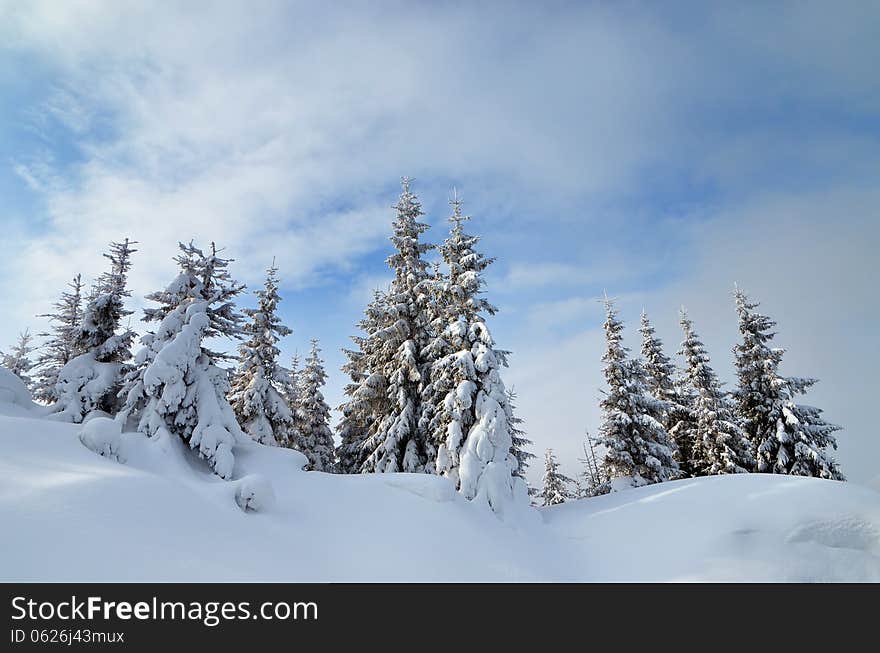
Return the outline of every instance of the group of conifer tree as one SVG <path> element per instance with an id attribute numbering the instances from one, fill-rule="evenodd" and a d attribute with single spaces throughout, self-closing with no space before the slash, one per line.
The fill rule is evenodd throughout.
<path id="1" fill-rule="evenodd" d="M 497 311 L 483 296 L 484 270 L 493 262 L 475 249 L 480 238 L 467 233 L 460 199 L 453 198 L 450 235 L 438 246 L 420 240 L 427 227 L 419 201 L 404 177 L 393 226 L 393 252 L 387 261 L 395 276 L 387 290 L 374 292 L 343 370 L 350 377 L 338 432 L 341 442 L 335 447 L 329 409 L 321 392 L 326 377 L 316 340 L 302 370 L 295 359 L 290 369 L 279 364 L 279 341 L 292 332 L 278 317 L 279 282 L 274 262 L 256 299 L 257 307 L 239 310 L 236 303 L 245 287 L 230 276 L 229 263 L 212 242 L 210 251 L 182 242 L 175 260 L 179 273 L 166 288 L 145 296 L 153 305 L 144 310 L 145 333 L 136 352 L 131 351 L 136 335 L 126 322 L 127 279 L 136 242 L 111 243 L 108 269 L 85 295 L 79 274 L 48 315 L 52 327 L 33 362 L 31 336 L 26 331 L 13 351 L 4 357 L 4 365 L 24 379 L 37 399 L 50 407 L 50 417 L 79 423 L 94 415 L 112 416 L 123 429 L 132 429 L 153 437 L 179 437 L 201 456 L 221 478 L 232 478 L 235 442 L 248 436 L 259 443 L 295 447 L 309 458 L 309 469 L 342 473 L 417 471 L 447 476 L 468 499 L 478 499 L 500 513 L 506 501 L 528 493 L 523 477 L 531 453 L 513 406 L 514 395 L 500 379 L 509 353 L 496 348 L 485 319 Z M 238 341 L 238 356 L 210 348 L 225 339 Z M 436 249 L 440 260 L 432 263 L 425 257 Z"/>
<path id="2" fill-rule="evenodd" d="M 301 370 L 296 356 L 289 368 L 280 363 L 279 341 L 292 333 L 279 316 L 279 272 L 273 261 L 253 308 L 238 309 L 237 301 L 246 288 L 231 277 L 229 263 L 213 243 L 208 251 L 180 242 L 176 276 L 166 288 L 145 296 L 153 306 L 144 309 L 145 334 L 132 352 L 137 335 L 129 323 L 127 278 L 136 243 L 127 239 L 110 245 L 107 269 L 86 292 L 78 274 L 47 316 L 52 326 L 38 350 L 26 330 L 2 364 L 23 379 L 53 418 L 79 423 L 96 414 L 111 415 L 124 428 L 155 437 L 179 437 L 222 478 L 233 477 L 235 443 L 242 440 L 296 448 L 308 457 L 308 469 L 341 473 L 417 472 L 445 476 L 466 496 L 501 512 L 507 500 L 526 497 L 525 472 L 532 455 L 510 392 L 500 377 L 509 353 L 497 348 L 486 322 L 497 310 L 484 296 L 485 270 L 494 261 L 476 249 L 480 239 L 468 233 L 460 199 L 452 198 L 449 234 L 439 246 L 423 241 L 422 205 L 404 177 L 393 223 L 393 252 L 386 261 L 395 275 L 387 289 L 374 291 L 342 368 L 348 377 L 335 445 L 328 406 L 321 392 L 327 378 L 316 340 Z M 824 422 L 819 409 L 795 403 L 816 381 L 779 374 L 784 349 L 771 347 L 774 323 L 738 288 L 734 295 L 742 341 L 734 347 L 738 384 L 734 392 L 724 392 L 688 316 L 682 311 L 681 368 L 672 363 L 645 314 L 641 315 L 641 357 L 633 357 L 623 343 L 623 325 L 612 301 L 606 299 L 603 418 L 598 439 L 587 438 L 584 472 L 576 482 L 562 475 L 552 451 L 547 450 L 541 502 L 552 506 L 574 496 L 595 496 L 624 485 L 643 485 L 686 477 L 745 472 L 789 474 L 844 480 L 828 449 L 837 447 L 832 433 L 840 428 Z M 237 357 L 210 347 L 225 339 L 237 342 Z"/>
<path id="3" fill-rule="evenodd" d="M 23 379 L 36 399 L 46 405 L 49 418 L 79 423 L 101 414 L 118 420 L 121 428 L 182 439 L 222 478 L 232 478 L 235 442 L 249 436 L 260 443 L 297 448 L 307 456 L 309 469 L 330 470 L 334 465 L 330 410 L 321 393 L 326 377 L 316 339 L 302 370 L 280 366 L 278 340 L 292 332 L 278 319 L 278 281 L 275 263 L 268 269 L 264 288 L 256 292 L 257 307 L 238 310 L 236 300 L 246 287 L 231 277 L 228 263 L 213 243 L 208 251 L 181 242 L 175 259 L 179 272 L 166 288 L 145 296 L 154 306 L 144 309 L 145 334 L 139 340 L 140 348 L 132 352 L 136 334 L 125 319 L 133 313 L 125 308 L 128 275 L 136 241 L 112 242 L 108 254 L 109 267 L 84 294 L 81 275 L 77 275 L 48 315 L 51 326 L 40 348 L 33 347 L 27 330 L 12 351 L 3 357 L 3 365 Z M 239 341 L 237 357 L 210 347 L 224 339 Z"/>
<path id="4" fill-rule="evenodd" d="M 361 334 L 353 338 L 354 347 L 344 351 L 348 359 L 343 369 L 351 380 L 345 387 L 345 402 L 339 407 L 342 417 L 339 427 L 338 468 L 341 473 L 378 472 L 409 472 L 438 474 L 448 478 L 468 499 L 481 501 L 500 513 L 506 500 L 527 495 L 524 476 L 530 455 L 525 448 L 529 443 L 514 412 L 514 394 L 505 388 L 500 372 L 507 364 L 507 352 L 497 348 L 485 320 L 497 311 L 483 296 L 484 271 L 494 261 L 476 250 L 479 238 L 464 231 L 468 219 L 457 196 L 451 201 L 450 234 L 440 246 L 421 241 L 427 228 L 419 200 L 410 188 L 410 180 L 404 178 L 391 239 L 395 251 L 386 259 L 395 276 L 386 290 L 376 291 L 359 324 Z M 439 253 L 440 261 L 431 266 L 425 256 L 433 249 Z"/>
<path id="5" fill-rule="evenodd" d="M 829 450 L 838 448 L 833 433 L 841 427 L 825 422 L 820 409 L 797 403 L 797 398 L 816 383 L 817 379 L 782 376 L 779 369 L 785 350 L 771 345 L 776 323 L 760 312 L 742 289 L 736 288 L 733 295 L 741 340 L 733 349 L 737 382 L 733 392 L 726 392 L 710 364 L 710 358 L 685 310 L 680 313 L 683 338 L 679 352 L 680 368 L 665 354 L 646 313 L 641 313 L 641 358 L 633 358 L 622 340 L 623 324 L 612 301 L 606 298 L 604 373 L 607 389 L 600 405 L 603 417 L 598 438 L 586 438 L 583 472 L 574 480 L 561 474 L 552 450 L 547 450 L 541 497 L 543 505 L 555 505 L 568 499 L 603 494 L 623 485 L 642 485 L 689 477 L 748 472 L 787 474 L 845 481 Z M 596 443 L 604 450 L 604 455 L 596 455 Z"/>

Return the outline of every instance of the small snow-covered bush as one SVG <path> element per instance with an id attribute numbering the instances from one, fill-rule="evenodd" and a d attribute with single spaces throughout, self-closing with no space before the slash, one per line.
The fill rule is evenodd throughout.
<path id="1" fill-rule="evenodd" d="M 78 436 L 80 441 L 85 447 L 98 454 L 118 461 L 121 442 L 121 422 L 107 417 L 95 417 L 84 424 Z"/>
<path id="2" fill-rule="evenodd" d="M 275 503 L 275 496 L 273 487 L 269 480 L 263 476 L 258 474 L 254 474 L 243 477 L 238 483 L 235 493 L 235 501 L 242 510 L 246 512 L 261 512 L 270 508 Z"/>
<path id="3" fill-rule="evenodd" d="M 33 407 L 31 396 L 24 382 L 16 375 L 4 367 L 0 367 L 0 403 L 6 403 L 15 404 L 27 408 Z"/>

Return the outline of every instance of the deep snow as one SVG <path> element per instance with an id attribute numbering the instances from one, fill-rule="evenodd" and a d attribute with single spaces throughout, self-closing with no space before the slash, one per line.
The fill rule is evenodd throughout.
<path id="1" fill-rule="evenodd" d="M 90 431 L 108 440 L 121 462 L 93 453 L 77 438 L 83 426 L 49 421 L 5 375 L 0 380 L 0 522 L 3 532 L 0 580 L 65 581 L 617 581 L 643 580 L 798 581 L 880 581 L 880 493 L 848 483 L 768 475 L 734 475 L 671 482 L 534 511 L 532 517 L 510 526 L 462 498 L 445 479 L 429 475 L 389 474 L 341 476 L 300 471 L 306 457 L 290 450 L 251 444 L 236 447 L 234 481 L 223 481 L 211 474 L 206 464 L 175 439 L 151 441 L 141 434 L 113 434 L 97 421 Z"/>

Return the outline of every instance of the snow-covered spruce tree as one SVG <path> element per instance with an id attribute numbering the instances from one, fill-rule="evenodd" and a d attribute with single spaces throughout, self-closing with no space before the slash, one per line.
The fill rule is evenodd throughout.
<path id="1" fill-rule="evenodd" d="M 230 260 L 221 258 L 213 242 L 209 255 L 191 244 L 180 243 L 181 252 L 175 259 L 181 271 L 167 289 L 150 294 L 146 297 L 159 305 L 145 310 L 144 320 L 157 326 L 141 339 L 143 347 L 135 357 L 135 367 L 126 378 L 125 406 L 116 418 L 124 422 L 132 418 L 138 430 L 154 438 L 177 436 L 207 461 L 217 475 L 227 480 L 232 477 L 234 461 L 233 447 L 238 439 L 248 438 L 241 430 L 226 396 L 230 389 L 227 371 L 216 366 L 216 362 L 230 357 L 210 350 L 204 344 L 205 339 L 223 337 L 240 338 L 242 317 L 235 308 L 234 300 L 245 288 L 231 279 L 227 268 Z"/>
<path id="2" fill-rule="evenodd" d="M 2 359 L 2 366 L 17 376 L 25 385 L 29 391 L 33 392 L 33 381 L 30 374 L 34 367 L 34 362 L 30 355 L 37 349 L 31 345 L 33 337 L 27 328 L 25 331 L 21 332 L 18 339 L 15 344 L 8 353 L 0 352 L 0 359 Z"/>
<path id="3" fill-rule="evenodd" d="M 126 238 L 123 242 L 111 242 L 109 252 L 102 255 L 110 261 L 110 270 L 99 277 L 90 292 L 83 314 L 81 323 L 74 339 L 74 345 L 79 353 L 94 352 L 96 360 L 103 362 L 113 362 L 124 361 L 131 357 L 130 346 L 135 333 L 129 329 L 122 329 L 122 320 L 133 312 L 124 308 L 124 300 L 132 295 L 127 288 L 127 275 L 131 268 L 131 255 L 137 251 L 133 246 L 137 243 Z"/>
<path id="4" fill-rule="evenodd" d="M 611 489 L 603 475 L 602 468 L 597 455 L 594 440 L 587 431 L 585 434 L 585 440 L 582 446 L 584 454 L 584 457 L 578 460 L 585 466 L 583 470 L 575 481 L 578 487 L 578 498 L 586 498 L 595 496 L 606 493 Z"/>
<path id="5" fill-rule="evenodd" d="M 425 282 L 425 305 L 424 309 L 428 335 L 428 343 L 421 352 L 426 368 L 422 386 L 419 421 L 419 429 L 429 440 L 432 453 L 437 451 L 437 444 L 432 436 L 438 429 L 442 418 L 441 405 L 450 388 L 443 386 L 445 379 L 433 369 L 436 362 L 441 360 L 451 352 L 451 346 L 447 339 L 446 329 L 454 315 L 447 277 L 441 270 L 439 262 L 434 261 L 432 275 Z M 427 471 L 436 472 L 436 456 L 429 463 Z"/>
<path id="6" fill-rule="evenodd" d="M 451 389 L 443 405 L 443 410 L 449 417 L 445 447 L 438 453 L 437 468 L 454 481 L 465 498 L 486 504 L 503 517 L 509 503 L 525 502 L 528 493 L 524 480 L 516 474 L 520 465 L 514 454 L 513 435 L 515 428 L 510 421 L 512 413 L 508 403 L 508 396 L 499 372 L 505 364 L 505 353 L 497 350 L 485 322 L 477 320 L 468 325 L 462 317 L 447 329 L 456 352 L 443 359 L 448 366 L 441 366 L 441 372 L 452 380 Z"/>
<path id="7" fill-rule="evenodd" d="M 537 457 L 526 448 L 534 442 L 526 437 L 525 431 L 520 425 L 524 423 L 524 420 L 516 415 L 516 392 L 512 388 L 507 390 L 507 404 L 509 411 L 508 420 L 511 430 L 511 437 L 512 443 L 511 452 L 517 462 L 517 468 L 514 474 L 526 481 L 526 474 L 530 461 Z M 530 496 L 537 494 L 537 489 L 530 486 L 528 490 Z"/>
<path id="8" fill-rule="evenodd" d="M 287 401 L 283 395 L 287 374 L 278 363 L 279 350 L 277 344 L 280 339 L 292 333 L 291 329 L 284 325 L 278 315 L 279 301 L 277 267 L 273 264 L 267 271 L 264 288 L 256 292 L 258 303 L 256 308 L 242 311 L 250 320 L 241 328 L 246 340 L 239 345 L 239 364 L 233 380 L 229 401 L 242 428 L 257 442 L 270 445 L 283 445 L 291 441 L 293 416 Z"/>
<path id="9" fill-rule="evenodd" d="M 707 353 L 686 313 L 682 309 L 680 322 L 685 335 L 679 354 L 683 356 L 686 364 L 685 374 L 689 385 L 693 391 L 693 412 L 695 420 L 695 430 L 692 447 L 690 465 L 694 476 L 747 472 L 753 469 L 754 461 L 749 441 L 737 422 L 730 399 L 722 390 Z"/>
<path id="10" fill-rule="evenodd" d="M 667 403 L 652 396 L 648 390 L 645 372 L 640 361 L 628 359 L 628 349 L 622 345 L 623 322 L 619 320 L 612 300 L 605 298 L 606 318 L 604 324 L 607 346 L 602 359 L 605 364 L 604 374 L 608 388 L 607 394 L 600 404 L 603 415 L 599 440 L 606 450 L 602 468 L 610 479 L 624 479 L 635 486 L 666 481 L 679 477 L 680 471 L 674 457 L 674 446 L 662 423 L 668 407 Z"/>
<path id="11" fill-rule="evenodd" d="M 337 449 L 337 472 L 346 474 L 363 472 L 368 452 L 365 446 L 371 426 L 376 419 L 390 411 L 390 401 L 387 395 L 387 382 L 384 375 L 374 369 L 388 356 L 382 350 L 384 342 L 379 336 L 389 317 L 385 293 L 375 289 L 373 300 L 368 304 L 358 326 L 363 335 L 351 336 L 356 348 L 342 350 L 348 359 L 341 369 L 350 379 L 344 389 L 346 400 L 338 408 L 342 416 L 336 429 L 341 441 Z"/>
<path id="12" fill-rule="evenodd" d="M 443 260 L 449 271 L 447 278 L 434 286 L 432 339 L 427 348 L 434 360 L 430 376 L 430 383 L 423 394 L 424 413 L 430 413 L 429 436 L 437 451 L 436 472 L 449 478 L 458 486 L 461 449 L 477 419 L 474 399 L 477 393 L 474 343 L 469 336 L 472 325 L 482 325 L 478 328 L 491 341 L 483 314 L 494 315 L 497 310 L 481 295 L 484 285 L 483 272 L 493 262 L 474 249 L 480 238 L 465 233 L 463 224 L 471 218 L 462 214 L 460 200 L 456 195 L 451 202 L 453 213 L 449 220 L 452 225 L 449 236 L 439 249 Z M 513 439 L 512 410 L 506 392 L 501 406 L 506 412 L 511 443 Z M 493 352 L 499 365 L 506 365 L 505 352 Z M 519 469 L 518 459 L 515 470 Z"/>
<path id="13" fill-rule="evenodd" d="M 81 277 L 78 273 L 68 285 L 71 290 L 63 292 L 59 300 L 53 304 L 54 312 L 38 316 L 48 318 L 51 323 L 51 331 L 40 333 L 40 337 L 47 338 L 40 350 L 36 366 L 34 395 L 37 400 L 46 404 L 55 403 L 58 398 L 56 388 L 60 371 L 74 356 L 75 349 L 74 340 L 80 328 L 82 319 L 82 292 L 83 286 Z"/>
<path id="14" fill-rule="evenodd" d="M 545 450 L 545 470 L 542 481 L 542 487 L 540 495 L 542 501 L 541 505 L 546 506 L 557 505 L 563 503 L 569 499 L 574 498 L 569 487 L 574 481 L 560 472 L 558 463 L 555 458 L 552 449 Z"/>
<path id="15" fill-rule="evenodd" d="M 109 252 L 102 255 L 110 261 L 110 269 L 98 278 L 89 293 L 80 324 L 73 337 L 73 350 L 76 355 L 59 372 L 56 387 L 58 417 L 79 423 L 91 412 L 98 410 L 113 414 L 119 409 L 118 394 L 124 377 L 128 371 L 128 361 L 131 357 L 131 345 L 136 333 L 121 322 L 132 313 L 123 306 L 130 294 L 127 288 L 127 275 L 131 267 L 131 255 L 137 251 L 133 247 L 136 243 L 127 239 L 111 243 Z"/>
<path id="16" fill-rule="evenodd" d="M 642 336 L 641 352 L 643 359 L 648 391 L 655 398 L 665 402 L 667 406 L 663 413 L 661 423 L 669 435 L 674 446 L 675 458 L 682 476 L 692 476 L 689 464 L 693 433 L 689 427 L 692 423 L 689 397 L 683 392 L 675 366 L 663 350 L 662 342 L 657 336 L 644 310 L 641 316 L 640 332 Z"/>
<path id="17" fill-rule="evenodd" d="M 297 448 L 310 460 L 307 469 L 328 472 L 335 471 L 335 454 L 333 436 L 330 426 L 330 409 L 325 400 L 321 390 L 326 381 L 326 375 L 317 340 L 312 338 L 310 353 L 305 362 L 305 366 L 299 376 L 298 388 L 300 393 L 298 408 L 302 415 Z"/>
<path id="18" fill-rule="evenodd" d="M 279 391 L 287 406 L 293 418 L 293 431 L 292 435 L 295 435 L 296 429 L 296 413 L 299 405 L 300 397 L 299 383 L 300 369 L 300 360 L 298 352 L 295 352 L 291 359 L 290 367 L 286 369 L 279 366 L 276 372 L 278 376 Z M 287 440 L 287 445 L 292 446 L 295 441 L 295 437 Z"/>
<path id="19" fill-rule="evenodd" d="M 773 330 L 776 323 L 767 316 L 757 312 L 758 303 L 751 302 L 743 291 L 737 287 L 734 293 L 742 340 L 734 349 L 738 386 L 734 393 L 739 421 L 751 441 L 756 455 L 756 471 L 818 477 L 839 480 L 845 480 L 838 467 L 827 451 L 828 447 L 836 450 L 837 444 L 833 435 L 840 427 L 825 422 L 818 408 L 796 404 L 793 398 L 805 392 L 818 381 L 811 378 L 783 377 L 778 373 L 785 349 L 770 347 L 768 343 L 776 336 Z"/>
<path id="20" fill-rule="evenodd" d="M 396 205 L 397 215 L 391 240 L 396 250 L 387 260 L 389 266 L 396 273 L 382 305 L 387 311 L 378 330 L 368 335 L 370 351 L 366 363 L 367 376 L 361 384 L 367 396 L 378 390 L 385 391 L 388 401 L 380 404 L 384 411 L 369 415 L 367 437 L 363 444 L 366 455 L 360 471 L 373 472 L 425 472 L 434 455 L 425 434 L 419 427 L 421 393 L 427 371 L 421 353 L 428 341 L 427 318 L 425 312 L 427 297 L 427 263 L 422 257 L 433 246 L 420 242 L 420 236 L 429 226 L 418 221 L 423 214 L 418 198 L 410 191 L 410 180 L 402 179 L 402 192 Z"/>

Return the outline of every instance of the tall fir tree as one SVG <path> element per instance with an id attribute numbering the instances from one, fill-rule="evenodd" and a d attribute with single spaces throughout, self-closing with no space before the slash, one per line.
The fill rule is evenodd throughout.
<path id="1" fill-rule="evenodd" d="M 226 360 L 229 356 L 209 350 L 203 342 L 208 339 L 240 338 L 242 317 L 235 307 L 235 299 L 245 287 L 234 281 L 228 271 L 230 260 L 222 258 L 213 242 L 207 255 L 192 243 L 179 245 L 181 252 L 175 259 L 180 269 L 178 276 L 167 288 L 146 296 L 158 306 L 144 310 L 144 321 L 157 325 L 141 339 L 143 346 L 135 358 L 135 367 L 126 378 L 125 405 L 118 417 L 122 422 L 131 419 L 138 430 L 154 438 L 178 437 L 206 461 L 217 475 L 227 480 L 232 477 L 234 462 L 233 448 L 239 440 L 249 439 L 242 431 L 226 398 L 230 389 L 228 372 L 215 364 L 219 360 Z"/>
<path id="2" fill-rule="evenodd" d="M 338 464 L 336 469 L 341 473 L 358 473 L 365 471 L 366 459 L 370 452 L 365 446 L 370 434 L 370 428 L 381 416 L 390 412 L 390 400 L 387 393 L 387 381 L 379 369 L 382 362 L 388 359 L 392 352 L 385 350 L 386 341 L 382 336 L 390 316 L 387 306 L 387 295 L 377 289 L 358 326 L 363 335 L 352 336 L 355 348 L 342 350 L 348 359 L 341 369 L 351 379 L 344 389 L 346 400 L 338 409 L 342 416 L 337 427 L 340 443 L 337 449 Z"/>
<path id="3" fill-rule="evenodd" d="M 448 328 L 456 352 L 446 357 L 449 366 L 441 366 L 441 371 L 452 378 L 451 389 L 444 402 L 443 409 L 449 419 L 446 430 L 447 437 L 442 450 L 438 452 L 437 468 L 453 481 L 466 498 L 487 505 L 503 518 L 520 503 L 525 504 L 528 494 L 526 483 L 517 474 L 519 467 L 513 443 L 515 427 L 511 422 L 512 412 L 508 402 L 508 395 L 500 375 L 502 367 L 506 365 L 505 353 L 497 349 L 485 323 L 477 318 L 469 326 L 462 317 Z"/>
<path id="4" fill-rule="evenodd" d="M 298 352 L 295 352 L 291 359 L 290 367 L 285 369 L 279 366 L 278 369 L 280 392 L 290 411 L 296 421 L 296 411 L 299 404 L 300 389 L 299 391 L 300 361 Z"/>
<path id="5" fill-rule="evenodd" d="M 423 393 L 424 411 L 432 415 L 429 425 L 429 438 L 437 452 L 435 471 L 450 479 L 468 499 L 479 499 L 503 517 L 510 502 L 527 501 L 528 492 L 521 466 L 528 458 L 522 448 L 526 443 L 501 376 L 501 369 L 507 366 L 507 351 L 497 349 L 485 319 L 497 310 L 482 295 L 485 284 L 484 273 L 493 260 L 482 255 L 476 248 L 479 238 L 465 232 L 464 225 L 470 218 L 462 213 L 460 200 L 456 195 L 452 201 L 451 231 L 439 250 L 448 270 L 448 276 L 438 295 L 433 344 L 429 348 L 434 361 L 431 366 L 429 392 Z"/>
<path id="6" fill-rule="evenodd" d="M 495 315 L 496 309 L 482 295 L 484 284 L 483 272 L 493 262 L 474 249 L 480 238 L 465 233 L 464 224 L 471 218 L 462 213 L 460 200 L 456 194 L 450 203 L 453 208 L 450 233 L 440 248 L 440 254 L 448 269 L 448 277 L 438 279 L 434 286 L 434 301 L 432 338 L 428 348 L 433 359 L 430 381 L 423 394 L 423 411 L 432 417 L 427 423 L 429 436 L 437 453 L 436 472 L 449 478 L 458 486 L 461 450 L 470 430 L 477 421 L 474 401 L 477 391 L 476 379 L 478 372 L 474 364 L 473 342 L 468 335 L 472 325 L 481 324 L 480 330 L 491 340 L 484 315 Z M 508 402 L 509 397 L 506 393 L 501 405 L 506 414 L 512 442 L 513 436 L 513 414 Z M 492 352 L 500 366 L 506 365 L 505 352 Z"/>
<path id="7" fill-rule="evenodd" d="M 723 391 L 715 373 L 710 364 L 710 359 L 686 312 L 682 308 L 681 323 L 684 334 L 684 339 L 679 353 L 685 358 L 686 368 L 685 374 L 689 385 L 693 391 L 693 412 L 695 427 L 692 443 L 690 467 L 695 476 L 748 472 L 754 468 L 754 460 L 749 441 L 737 422 L 730 399 Z"/>
<path id="8" fill-rule="evenodd" d="M 299 392 L 298 410 L 301 414 L 301 425 L 298 435 L 298 449 L 309 458 L 308 469 L 316 471 L 335 472 L 335 450 L 332 432 L 330 428 L 330 409 L 325 400 L 321 389 L 325 385 L 327 376 L 323 365 L 317 339 L 312 339 L 310 353 L 300 374 L 298 386 Z"/>
<path id="9" fill-rule="evenodd" d="M 526 481 L 526 474 L 531 460 L 537 457 L 527 449 L 534 442 L 526 437 L 526 432 L 521 426 L 525 421 L 516 415 L 516 401 L 517 395 L 514 388 L 507 389 L 507 405 L 509 409 L 508 421 L 511 431 L 511 438 L 512 442 L 511 453 L 517 461 L 517 468 L 514 474 Z M 537 489 L 529 487 L 529 495 L 536 495 Z"/>
<path id="10" fill-rule="evenodd" d="M 691 423 L 690 399 L 682 390 L 675 366 L 663 350 L 662 342 L 658 337 L 645 311 L 641 316 L 640 332 L 642 336 L 641 353 L 643 357 L 647 388 L 651 395 L 667 405 L 662 415 L 661 424 L 669 435 L 674 446 L 674 455 L 682 476 L 690 476 L 689 460 L 693 433 L 689 427 Z"/>
<path id="11" fill-rule="evenodd" d="M 280 339 L 292 333 L 291 329 L 284 325 L 278 315 L 278 305 L 281 299 L 278 293 L 278 270 L 274 263 L 267 271 L 264 288 L 256 292 L 258 306 L 254 309 L 246 309 L 242 311 L 250 320 L 241 328 L 246 340 L 239 345 L 239 365 L 234 378 L 229 399 L 240 425 L 257 442 L 270 445 L 284 445 L 293 440 L 293 415 L 284 393 L 287 372 L 278 363 L 279 350 L 277 344 Z"/>
<path id="12" fill-rule="evenodd" d="M 30 373 L 33 369 L 35 364 L 30 354 L 37 350 L 31 343 L 33 338 L 28 329 L 20 333 L 15 345 L 10 349 L 8 353 L 0 352 L 0 361 L 2 361 L 2 366 L 17 376 L 25 385 L 29 391 L 33 392 L 34 383 Z"/>
<path id="13" fill-rule="evenodd" d="M 586 431 L 584 442 L 582 446 L 584 455 L 579 461 L 583 466 L 583 470 L 575 481 L 578 487 L 578 498 L 587 498 L 607 493 L 610 489 L 607 479 L 603 476 L 602 467 L 596 451 L 594 438 Z"/>
<path id="14" fill-rule="evenodd" d="M 734 349 L 738 386 L 734 394 L 739 420 L 751 442 L 756 455 L 756 471 L 817 477 L 838 480 L 845 480 L 836 463 L 829 455 L 828 448 L 837 449 L 837 443 L 833 435 L 840 427 L 826 422 L 817 408 L 797 404 L 794 399 L 818 382 L 815 378 L 783 377 L 778 370 L 786 350 L 769 346 L 775 335 L 774 328 L 777 324 L 767 316 L 756 311 L 759 304 L 751 301 L 742 289 L 736 288 L 734 294 L 742 340 Z"/>
<path id="15" fill-rule="evenodd" d="M 104 362 L 123 362 L 131 357 L 130 345 L 135 335 L 134 331 L 123 327 L 122 320 L 133 313 L 124 306 L 125 299 L 132 295 L 127 288 L 127 275 L 131 268 L 131 255 L 138 251 L 132 246 L 138 243 L 127 238 L 123 241 L 110 243 L 110 252 L 102 255 L 110 261 L 110 269 L 98 278 L 91 290 L 84 310 L 80 326 L 74 338 L 74 347 L 78 353 L 94 352 L 95 361 Z"/>
<path id="16" fill-rule="evenodd" d="M 37 400 L 46 404 L 55 403 L 58 399 L 56 386 L 61 369 L 75 356 L 76 347 L 74 342 L 82 321 L 82 293 L 83 287 L 81 275 L 77 274 L 67 286 L 71 289 L 62 293 L 60 298 L 53 306 L 54 312 L 38 316 L 50 319 L 51 327 L 50 331 L 38 334 L 47 339 L 42 346 L 37 360 L 34 395 Z"/>
<path id="17" fill-rule="evenodd" d="M 641 485 L 666 481 L 679 477 L 680 471 L 674 457 L 674 446 L 662 423 L 670 404 L 652 396 L 648 389 L 645 371 L 640 361 L 628 358 L 629 350 L 622 343 L 623 322 L 618 318 L 612 299 L 605 298 L 606 319 L 604 325 L 607 347 L 602 359 L 605 364 L 604 374 L 608 390 L 600 405 L 603 416 L 599 439 L 606 451 L 602 467 L 610 479 L 628 479 L 632 484 Z"/>
<path id="18" fill-rule="evenodd" d="M 395 273 L 384 306 L 388 313 L 378 331 L 368 337 L 378 339 L 379 343 L 371 343 L 372 354 L 368 369 L 369 373 L 363 383 L 373 388 L 384 388 L 387 398 L 386 412 L 372 415 L 363 447 L 367 454 L 361 469 L 370 472 L 428 472 L 428 462 L 434 455 L 429 442 L 419 425 L 421 394 L 427 372 L 421 353 L 428 341 L 426 308 L 427 300 L 428 263 L 422 257 L 432 246 L 419 240 L 428 225 L 418 221 L 423 214 L 419 200 L 410 189 L 410 180 L 405 177 L 402 181 L 402 192 L 396 205 L 397 217 L 393 224 L 394 232 L 391 239 L 396 251 L 386 260 Z"/>
<path id="19" fill-rule="evenodd" d="M 89 293 L 79 325 L 73 336 L 73 357 L 59 372 L 56 387 L 57 396 L 56 417 L 78 423 L 95 410 L 115 414 L 119 408 L 118 394 L 128 370 L 134 331 L 122 323 L 132 312 L 125 308 L 125 301 L 130 295 L 127 285 L 127 275 L 131 268 L 131 255 L 137 251 L 133 246 L 137 243 L 126 238 L 123 242 L 111 242 L 109 252 L 102 255 L 110 261 L 110 269 L 97 278 Z"/>
<path id="20" fill-rule="evenodd" d="M 545 452 L 545 470 L 542 481 L 542 488 L 540 493 L 541 505 L 546 506 L 558 505 L 574 497 L 570 489 L 570 485 L 574 483 L 572 479 L 564 475 L 559 471 L 559 467 L 552 450 L 548 448 Z"/>

